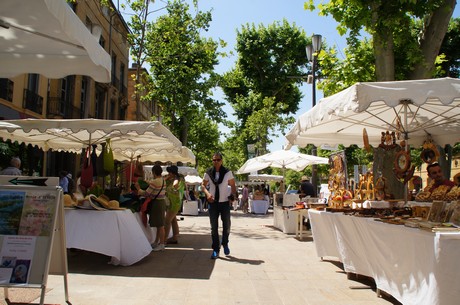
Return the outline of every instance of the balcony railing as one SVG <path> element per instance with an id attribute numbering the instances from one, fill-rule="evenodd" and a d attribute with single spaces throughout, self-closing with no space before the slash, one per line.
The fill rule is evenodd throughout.
<path id="1" fill-rule="evenodd" d="M 14 86 L 14 82 L 9 79 L 5 78 L 0 78 L 0 98 L 11 102 L 13 101 L 13 94 Z"/>
<path id="2" fill-rule="evenodd" d="M 83 118 L 84 115 L 80 108 L 74 106 L 59 97 L 49 97 L 47 104 L 47 117 L 54 118 L 74 119 L 78 119 Z"/>
<path id="3" fill-rule="evenodd" d="M 24 89 L 24 93 L 23 108 L 27 109 L 39 114 L 42 114 L 43 110 L 43 97 L 34 92 L 27 89 Z"/>
<path id="4" fill-rule="evenodd" d="M 120 81 L 116 76 L 112 75 L 112 80 L 111 82 L 114 87 L 118 90 L 120 90 Z"/>
<path id="5" fill-rule="evenodd" d="M 121 85 L 120 87 L 120 91 L 122 95 L 122 96 L 126 97 L 127 95 L 127 87 L 125 85 Z"/>

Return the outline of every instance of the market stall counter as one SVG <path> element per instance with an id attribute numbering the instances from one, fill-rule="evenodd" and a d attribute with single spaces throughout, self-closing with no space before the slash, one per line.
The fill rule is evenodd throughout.
<path id="1" fill-rule="evenodd" d="M 130 210 L 119 210 L 101 211 L 77 209 L 65 209 L 65 215 L 66 237 L 67 248 L 75 248 L 103 254 L 111 257 L 111 264 L 116 265 L 129 266 L 139 261 L 151 253 L 152 248 L 134 215 Z"/>
<path id="2" fill-rule="evenodd" d="M 431 305 L 442 305 L 457 304 L 460 297 L 460 291 L 458 287 L 460 280 L 460 264 L 458 264 L 458 253 L 460 253 L 460 232 L 434 232 L 376 221 L 372 218 L 351 216 L 340 213 L 332 213 L 310 209 L 309 214 L 316 250 L 319 257 L 329 256 L 336 257 L 343 263 L 346 272 L 359 274 L 371 277 L 375 280 L 378 291 L 385 291 L 404 304 Z"/>
<path id="3" fill-rule="evenodd" d="M 274 214 L 274 227 L 280 230 L 284 233 L 289 234 L 294 234 L 296 233 L 297 221 L 297 213 L 286 207 L 274 206 L 273 210 Z"/>
<path id="4" fill-rule="evenodd" d="M 268 212 L 269 206 L 270 205 L 269 202 L 268 196 L 265 196 L 266 198 L 262 200 L 258 200 L 252 199 L 251 198 L 248 200 L 249 204 L 250 212 L 254 214 L 265 214 Z"/>

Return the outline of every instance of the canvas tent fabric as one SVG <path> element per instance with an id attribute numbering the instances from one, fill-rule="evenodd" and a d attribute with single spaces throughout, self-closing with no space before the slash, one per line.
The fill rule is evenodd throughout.
<path id="1" fill-rule="evenodd" d="M 291 169 L 297 171 L 302 171 L 306 167 L 310 165 L 317 164 L 328 164 L 328 159 L 326 158 L 308 155 L 292 151 L 280 150 L 247 160 L 240 169 L 236 172 L 237 174 L 252 173 L 265 168 L 270 167 L 285 169 Z"/>
<path id="2" fill-rule="evenodd" d="M 0 137 L 4 140 L 16 141 L 36 146 L 46 151 L 50 150 L 80 153 L 90 145 L 105 143 L 109 138 L 114 152 L 151 152 L 170 153 L 181 150 L 182 146 L 181 142 L 164 126 L 159 121 L 129 121 L 86 119 L 24 119 L 20 120 L 0 120 Z"/>
<path id="3" fill-rule="evenodd" d="M 189 148 L 182 146 L 179 150 L 169 151 L 166 150 L 162 151 L 144 151 L 140 146 L 138 150 L 122 151 L 114 151 L 114 159 L 120 161 L 132 161 L 137 159 L 137 156 L 140 156 L 140 162 L 155 162 L 157 161 L 166 163 L 167 162 L 176 163 L 178 162 L 196 164 L 196 158 L 193 152 Z"/>
<path id="4" fill-rule="evenodd" d="M 0 5 L 0 78 L 11 78 L 24 73 L 35 73 L 43 75 L 49 78 L 60 78 L 70 75 L 88 75 L 98 82 L 107 83 L 111 80 L 111 57 L 99 44 L 99 33 L 93 35 L 84 24 L 72 10 L 65 0 L 1 0 Z"/>
<path id="5" fill-rule="evenodd" d="M 255 175 L 250 175 L 248 176 L 248 180 L 252 182 L 270 182 L 272 181 L 279 182 L 283 180 L 283 176 L 278 175 L 260 174 L 253 174 Z"/>
<path id="6" fill-rule="evenodd" d="M 317 105 L 299 117 L 293 127 L 285 136 L 287 141 L 286 149 L 290 149 L 294 144 L 304 148 L 308 144 L 333 146 L 338 144 L 363 146 L 363 128 L 366 128 L 370 145 L 375 146 L 381 143 L 381 133 L 387 131 L 394 131 L 400 135 L 400 139 L 406 138 L 411 145 L 420 146 L 429 136 L 437 145 L 454 144 L 460 141 L 460 79 L 446 78 L 435 79 L 413 80 L 385 82 L 368 82 L 358 83 L 340 92 L 328 97 L 322 98 Z"/>

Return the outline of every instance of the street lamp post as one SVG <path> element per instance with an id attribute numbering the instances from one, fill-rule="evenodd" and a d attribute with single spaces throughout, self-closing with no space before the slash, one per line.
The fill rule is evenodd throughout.
<path id="1" fill-rule="evenodd" d="M 306 45 L 306 53 L 308 61 L 312 63 L 312 107 L 316 106 L 316 75 L 317 57 L 318 53 L 321 49 L 322 41 L 322 36 L 318 34 L 314 34 L 312 37 L 312 44 Z M 312 165 L 312 184 L 317 192 L 317 165 Z M 312 155 L 316 156 L 317 154 L 316 146 L 313 146 L 312 151 Z"/>

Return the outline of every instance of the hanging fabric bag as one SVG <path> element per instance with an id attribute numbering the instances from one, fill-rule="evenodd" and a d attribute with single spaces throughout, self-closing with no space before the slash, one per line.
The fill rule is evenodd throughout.
<path id="1" fill-rule="evenodd" d="M 97 166 L 96 168 L 97 160 L 97 152 L 96 154 L 97 148 L 97 144 L 92 144 L 91 158 L 91 162 L 93 165 L 93 177 L 97 177 Z"/>
<path id="2" fill-rule="evenodd" d="M 140 156 L 137 156 L 135 171 L 134 172 L 134 176 L 138 178 L 144 178 L 144 170 L 141 162 L 140 161 Z"/>
<path id="3" fill-rule="evenodd" d="M 82 165 L 81 173 L 80 184 L 86 188 L 90 188 L 92 186 L 93 180 L 93 164 L 91 161 L 91 157 L 90 152 L 91 148 L 87 147 L 85 155 L 83 162 L 83 167 Z"/>
<path id="4" fill-rule="evenodd" d="M 108 174 L 104 169 L 104 156 L 106 152 L 106 143 L 102 143 L 101 146 L 101 152 L 97 158 L 97 160 L 95 164 L 96 170 L 98 177 L 104 177 Z"/>
<path id="5" fill-rule="evenodd" d="M 114 158 L 112 149 L 110 139 L 107 139 L 106 142 L 105 152 L 103 158 L 103 167 L 105 172 L 111 174 L 109 173 L 113 173 L 115 168 L 114 165 Z"/>

